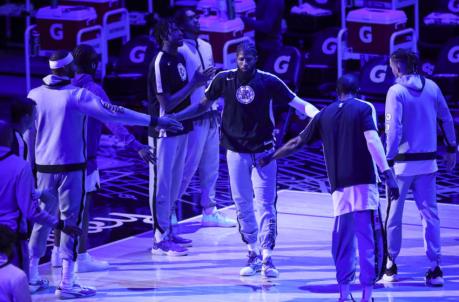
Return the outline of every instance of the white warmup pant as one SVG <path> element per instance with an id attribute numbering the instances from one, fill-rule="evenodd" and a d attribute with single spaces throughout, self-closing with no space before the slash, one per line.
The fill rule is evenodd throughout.
<path id="1" fill-rule="evenodd" d="M 277 164 L 275 160 L 263 168 L 256 166 L 256 159 L 266 154 L 265 152 L 257 153 L 240 153 L 229 150 L 227 152 L 227 161 L 232 197 L 235 203 L 237 211 L 237 217 L 239 224 L 239 229 L 243 242 L 247 244 L 251 244 L 256 243 L 258 239 L 262 249 L 273 249 L 275 245 L 275 241 L 277 234 L 277 212 L 276 208 L 277 194 L 276 184 L 277 172 Z M 258 226 L 254 210 L 254 199 L 260 224 Z M 261 233 L 258 234 L 259 228 Z"/>
<path id="2" fill-rule="evenodd" d="M 399 255 L 401 249 L 402 239 L 402 221 L 405 199 L 410 188 L 412 189 L 415 202 L 419 211 L 423 230 L 424 242 L 424 246 L 428 259 L 432 262 L 440 263 L 441 254 L 440 231 L 440 220 L 438 214 L 438 210 L 436 198 L 436 172 L 432 173 L 412 176 L 403 176 L 397 175 L 397 181 L 400 191 L 400 198 L 391 202 L 387 216 L 386 227 L 388 250 L 389 257 L 393 260 Z"/>
<path id="3" fill-rule="evenodd" d="M 199 175 L 201 194 L 201 207 L 204 209 L 216 207 L 215 194 L 216 196 L 216 185 L 218 177 L 219 163 L 219 128 L 216 115 L 219 112 L 210 112 L 207 116 L 193 122 L 193 130 L 188 133 L 188 146 L 185 161 L 185 167 L 181 184 L 178 199 L 184 194 L 192 178 L 197 170 Z"/>
<path id="4" fill-rule="evenodd" d="M 74 225 L 82 226 L 82 222 L 86 196 L 85 185 L 86 170 L 82 169 L 77 171 L 54 173 L 37 173 L 37 186 L 39 190 L 47 190 L 56 198 L 53 203 L 51 200 L 44 204 L 44 208 L 50 215 L 57 215 L 58 208 L 60 212 L 60 219 L 66 221 Z M 29 251 L 30 257 L 36 257 L 40 258 L 44 256 L 46 249 L 46 243 L 51 227 L 42 225 L 36 223 L 33 228 L 29 243 Z M 60 243 L 60 258 L 76 262 L 79 240 L 78 236 L 74 238 L 62 232 Z"/>
<path id="5" fill-rule="evenodd" d="M 156 156 L 156 165 L 150 163 L 149 192 L 150 207 L 152 214 L 154 235 L 157 242 L 162 241 L 170 232 L 170 223 L 173 206 L 178 197 L 180 186 L 182 181 L 188 138 L 186 134 L 181 135 L 161 138 L 149 137 L 149 144 Z"/>

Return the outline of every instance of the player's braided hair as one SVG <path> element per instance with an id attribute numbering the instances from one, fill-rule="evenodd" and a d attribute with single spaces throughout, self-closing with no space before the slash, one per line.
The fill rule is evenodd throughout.
<path id="1" fill-rule="evenodd" d="M 98 54 L 92 46 L 85 44 L 79 44 L 73 51 L 74 62 L 80 72 L 90 74 L 94 72 L 98 62 Z"/>
<path id="2" fill-rule="evenodd" d="M 257 56 L 257 51 L 255 46 L 253 43 L 246 41 L 243 42 L 237 45 L 237 49 L 236 53 L 238 54 L 243 51 L 245 53 L 250 53 L 255 56 Z"/>
<path id="3" fill-rule="evenodd" d="M 401 66 L 403 73 L 408 74 L 418 74 L 419 72 L 419 67 L 420 63 L 418 55 L 414 52 L 410 50 L 400 48 L 393 52 L 390 57 L 393 62 Z"/>

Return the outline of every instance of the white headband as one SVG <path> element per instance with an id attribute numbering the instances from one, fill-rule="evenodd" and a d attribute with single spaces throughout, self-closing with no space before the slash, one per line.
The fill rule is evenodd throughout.
<path id="1" fill-rule="evenodd" d="M 54 61 L 50 60 L 49 61 L 49 65 L 50 69 L 56 69 L 61 68 L 73 62 L 73 57 L 71 53 L 67 53 L 69 54 L 65 57 L 59 60 Z"/>

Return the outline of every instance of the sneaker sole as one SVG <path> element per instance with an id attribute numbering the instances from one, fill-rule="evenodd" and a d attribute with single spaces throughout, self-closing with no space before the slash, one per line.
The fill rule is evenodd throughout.
<path id="1" fill-rule="evenodd" d="M 151 250 L 151 254 L 156 255 L 164 256 L 177 257 L 184 256 L 188 255 L 188 251 L 180 252 L 165 252 L 161 250 L 152 248 Z"/>
<path id="2" fill-rule="evenodd" d="M 277 278 L 279 275 L 279 273 L 273 274 L 275 273 L 269 274 L 265 274 L 262 270 L 261 275 L 262 277 L 267 278 Z"/>
<path id="3" fill-rule="evenodd" d="M 59 290 L 55 290 L 55 295 L 58 299 L 63 300 L 77 299 L 82 298 L 91 297 L 96 295 L 96 292 L 89 294 L 84 295 L 82 294 L 69 294 L 63 293 Z"/>
<path id="4" fill-rule="evenodd" d="M 431 281 L 427 281 L 427 279 L 425 282 L 426 286 L 433 287 L 443 287 L 444 284 L 444 280 L 441 280 L 443 281 L 436 283 Z"/>
<path id="5" fill-rule="evenodd" d="M 398 281 L 398 279 L 396 275 L 392 276 L 383 275 L 382 280 L 386 282 L 394 282 Z"/>

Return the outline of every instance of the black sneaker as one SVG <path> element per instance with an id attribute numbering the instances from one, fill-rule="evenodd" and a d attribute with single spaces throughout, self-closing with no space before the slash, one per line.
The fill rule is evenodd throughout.
<path id="1" fill-rule="evenodd" d="M 179 236 L 175 234 L 171 234 L 170 238 L 174 243 L 179 244 L 186 247 L 191 247 L 192 245 L 192 240 L 190 239 L 184 238 Z"/>
<path id="2" fill-rule="evenodd" d="M 382 279 L 387 282 L 393 282 L 397 281 L 398 274 L 398 270 L 396 265 L 394 262 L 393 264 L 390 268 L 386 268 Z"/>
<path id="3" fill-rule="evenodd" d="M 439 266 L 436 266 L 434 270 L 430 269 L 427 272 L 425 276 L 425 281 L 427 286 L 440 287 L 444 285 L 443 273 Z"/>
<path id="4" fill-rule="evenodd" d="M 256 253 L 252 251 L 248 251 L 248 258 L 247 263 L 245 267 L 241 268 L 240 273 L 241 276 L 252 276 L 261 271 L 262 265 L 262 261 L 260 256 Z"/>

